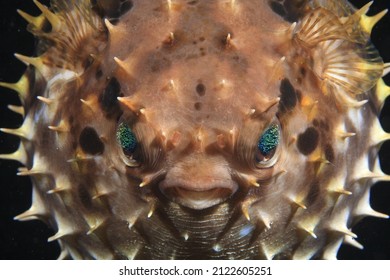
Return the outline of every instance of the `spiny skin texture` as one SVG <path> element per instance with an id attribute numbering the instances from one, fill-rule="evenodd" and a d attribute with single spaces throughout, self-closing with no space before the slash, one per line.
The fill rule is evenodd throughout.
<path id="1" fill-rule="evenodd" d="M 36 205 L 28 214 L 45 220 L 60 232 L 52 239 L 61 239 L 65 252 L 76 258 L 328 258 L 334 257 L 348 229 L 363 215 L 370 214 L 367 201 L 359 205 L 375 178 L 369 178 L 368 170 L 374 171 L 372 154 L 368 159 L 366 150 L 384 140 L 372 128 L 381 105 L 373 90 L 366 95 L 372 99 L 368 104 L 354 104 L 356 90 L 367 91 L 374 87 L 382 72 L 382 62 L 374 55 L 369 60 L 362 60 L 354 52 L 347 63 L 357 61 L 370 75 L 369 79 L 358 77 L 358 83 L 345 86 L 324 83 L 319 43 L 304 39 L 303 23 L 290 30 L 290 24 L 271 11 L 267 3 L 262 1 L 237 3 L 210 1 L 189 6 L 184 2 L 168 8 L 164 2 L 155 6 L 134 1 L 134 8 L 122 16 L 115 27 L 108 25 L 108 34 L 97 18 L 92 25 L 102 32 L 87 34 L 95 38 L 88 45 L 94 55 L 91 62 L 88 56 L 81 61 L 71 52 L 65 61 L 58 58 L 58 52 L 48 49 L 45 57 L 52 59 L 61 70 L 54 69 L 51 60 L 37 67 L 49 83 L 44 83 L 42 76 L 33 70 L 36 82 L 24 101 L 28 110 L 26 122 L 34 116 L 39 116 L 39 121 L 21 131 L 26 141 L 28 172 L 22 170 L 21 175 L 34 173 Z M 256 167 L 254 154 L 262 132 L 273 122 L 280 123 L 282 140 L 278 148 L 278 161 L 271 167 Z M 138 156 L 140 166 L 126 167 L 123 161 L 124 156 L 115 139 L 118 117 L 130 124 L 141 144 Z M 366 35 L 344 34 L 337 29 L 327 41 L 348 37 L 345 54 L 351 52 L 350 36 L 358 41 L 367 39 Z M 155 21 L 145 22 L 138 15 L 156 12 Z M 36 95 L 56 99 L 45 105 L 35 100 Z M 116 96 L 132 97 L 116 103 Z M 315 16 L 318 10 L 310 10 L 304 12 Z M 267 29 L 258 19 L 267 19 Z M 68 67 L 71 58 L 78 62 Z M 296 16 L 304 22 L 304 15 Z M 54 125 L 54 132 L 46 129 Z M 364 95 L 358 95 L 358 100 L 364 99 Z M 137 186 L 144 181 L 143 189 Z M 127 26 L 132 26 L 130 35 Z"/>

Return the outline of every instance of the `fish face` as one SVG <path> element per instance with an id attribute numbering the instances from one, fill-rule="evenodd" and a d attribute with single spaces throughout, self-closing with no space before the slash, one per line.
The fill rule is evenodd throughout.
<path id="1" fill-rule="evenodd" d="M 345 1 L 291 1 L 285 4 L 273 1 L 78 1 L 73 2 L 53 1 L 51 10 L 36 2 L 42 14 L 34 19 L 21 13 L 30 22 L 29 29 L 39 40 L 36 57 L 16 56 L 30 66 L 17 84 L 1 84 L 20 93 L 22 106 L 18 110 L 25 119 L 20 129 L 2 131 L 22 138 L 18 152 L 1 157 L 20 160 L 25 166 L 18 174 L 31 176 L 33 183 L 33 204 L 28 211 L 16 217 L 20 220 L 41 219 L 57 231 L 48 241 L 59 241 L 63 249 L 62 257 L 107 259 L 112 258 L 165 259 L 169 258 L 236 259 L 286 259 L 335 258 L 342 241 L 359 246 L 351 229 L 364 216 L 388 217 L 371 209 L 369 201 L 370 188 L 376 181 L 389 179 L 380 169 L 377 154 L 379 147 L 388 137 L 381 127 L 377 118 L 389 90 L 381 77 L 388 70 L 369 38 L 375 19 L 365 16 L 368 5 L 358 11 Z"/>

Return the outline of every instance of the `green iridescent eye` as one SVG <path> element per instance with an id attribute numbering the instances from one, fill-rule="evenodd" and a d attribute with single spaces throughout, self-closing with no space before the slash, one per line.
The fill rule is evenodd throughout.
<path id="1" fill-rule="evenodd" d="M 279 125 L 275 124 L 272 124 L 272 125 L 268 127 L 262 135 L 261 135 L 257 145 L 256 158 L 256 162 L 260 164 L 265 164 L 273 158 L 276 152 L 276 150 L 280 142 L 280 130 Z"/>
<path id="2" fill-rule="evenodd" d="M 126 155 L 130 155 L 134 153 L 136 149 L 138 144 L 137 141 L 136 136 L 129 126 L 124 122 L 123 122 L 121 123 L 120 123 L 117 129 L 116 136 L 118 142 L 121 146 Z"/>

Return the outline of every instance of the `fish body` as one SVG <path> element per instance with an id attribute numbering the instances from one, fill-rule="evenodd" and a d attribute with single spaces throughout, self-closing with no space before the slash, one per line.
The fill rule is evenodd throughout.
<path id="1" fill-rule="evenodd" d="M 41 219 L 56 231 L 48 241 L 58 241 L 62 250 L 61 257 L 79 259 L 172 259 L 288 259 L 335 258 L 342 242 L 361 248 L 351 228 L 365 216 L 388 217 L 370 208 L 370 191 L 373 184 L 389 177 L 381 171 L 377 155 L 380 145 L 389 138 L 381 127 L 378 117 L 389 91 L 382 77 L 388 69 L 369 38 L 375 20 L 365 15 L 368 5 L 358 11 L 346 1 L 292 1 L 284 5 L 277 1 L 89 1 L 70 1 L 53 1 L 51 10 L 36 2 L 43 15 L 33 18 L 21 13 L 30 23 L 29 30 L 39 39 L 34 57 L 16 56 L 29 66 L 17 84 L 1 84 L 19 93 L 22 107 L 13 109 L 25 117 L 22 126 L 16 130 L 2 129 L 21 138 L 19 149 L 12 155 L 1 158 L 16 159 L 24 164 L 17 174 L 30 176 L 33 183 L 32 206 L 16 218 L 20 220 Z"/>

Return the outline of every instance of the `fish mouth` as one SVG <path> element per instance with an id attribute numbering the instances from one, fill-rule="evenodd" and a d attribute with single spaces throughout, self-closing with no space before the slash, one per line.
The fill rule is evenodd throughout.
<path id="1" fill-rule="evenodd" d="M 221 203 L 228 199 L 237 191 L 238 187 L 235 183 L 226 184 L 224 181 L 225 184 L 214 184 L 211 186 L 196 187 L 185 185 L 180 185 L 168 186 L 164 184 L 160 184 L 160 190 L 168 199 L 181 205 L 185 207 L 197 210 L 205 209 Z"/>

